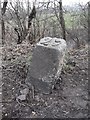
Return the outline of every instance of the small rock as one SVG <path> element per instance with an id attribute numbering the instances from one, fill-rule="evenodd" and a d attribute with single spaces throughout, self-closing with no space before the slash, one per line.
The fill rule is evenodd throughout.
<path id="1" fill-rule="evenodd" d="M 26 100 L 26 95 L 21 95 L 16 98 L 22 101 Z"/>
<path id="2" fill-rule="evenodd" d="M 76 116 L 76 118 L 83 118 L 84 117 L 83 113 L 78 113 Z"/>
<path id="3" fill-rule="evenodd" d="M 83 70 L 81 71 L 84 73 L 87 71 Z"/>
<path id="4" fill-rule="evenodd" d="M 34 116 L 36 114 L 33 110 L 32 113 Z"/>
<path id="5" fill-rule="evenodd" d="M 27 88 L 24 89 L 19 92 L 24 95 L 27 95 L 29 91 L 29 89 Z"/>
<path id="6" fill-rule="evenodd" d="M 7 114 L 6 112 L 5 116 L 9 115 Z"/>
<path id="7" fill-rule="evenodd" d="M 69 111 L 64 111 L 62 112 L 66 115 L 69 114 Z"/>

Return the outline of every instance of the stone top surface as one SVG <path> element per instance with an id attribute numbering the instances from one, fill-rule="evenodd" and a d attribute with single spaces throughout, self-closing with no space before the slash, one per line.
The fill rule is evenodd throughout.
<path id="1" fill-rule="evenodd" d="M 50 48 L 52 48 L 60 50 L 66 48 L 66 41 L 64 39 L 58 38 L 45 37 L 43 38 L 38 42 L 40 43 L 37 43 L 37 46 L 42 46 Z"/>

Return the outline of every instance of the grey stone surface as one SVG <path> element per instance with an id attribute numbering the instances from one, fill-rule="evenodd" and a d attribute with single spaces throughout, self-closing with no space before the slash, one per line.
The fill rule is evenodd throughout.
<path id="1" fill-rule="evenodd" d="M 26 81 L 26 83 L 29 85 L 30 84 L 34 86 L 36 90 L 37 89 L 40 90 L 44 93 L 49 93 L 53 84 L 54 84 L 56 78 L 58 78 L 60 74 L 62 68 L 63 62 L 64 57 L 66 49 L 66 41 L 62 39 L 58 38 L 54 38 L 47 37 L 43 38 L 42 38 L 39 43 L 37 43 L 36 47 L 33 53 L 32 60 Z"/>
<path id="2" fill-rule="evenodd" d="M 26 100 L 26 95 L 21 95 L 17 97 L 17 101 L 18 99 L 22 101 Z"/>

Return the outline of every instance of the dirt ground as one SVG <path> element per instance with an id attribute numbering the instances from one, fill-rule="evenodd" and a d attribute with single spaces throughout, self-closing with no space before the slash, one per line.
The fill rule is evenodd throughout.
<path id="1" fill-rule="evenodd" d="M 2 117 L 9 118 L 85 118 L 90 117 L 90 114 L 88 113 L 88 109 L 90 101 L 88 99 L 88 47 L 86 46 L 81 47 L 79 50 L 73 49 L 67 53 L 66 58 L 66 63 L 63 68 L 59 79 L 57 80 L 53 90 L 51 94 L 47 95 L 42 94 L 37 91 L 35 91 L 35 98 L 32 97 L 32 90 L 30 89 L 25 100 L 23 101 L 18 101 L 17 98 L 20 94 L 20 91 L 28 87 L 25 83 L 25 79 L 26 79 L 31 57 L 30 57 L 33 51 L 33 47 L 26 43 L 24 43 L 20 45 L 13 45 L 9 46 L 5 45 L 2 49 Z"/>

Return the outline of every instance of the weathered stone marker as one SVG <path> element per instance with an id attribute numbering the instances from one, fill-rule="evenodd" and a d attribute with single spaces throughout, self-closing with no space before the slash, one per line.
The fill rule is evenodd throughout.
<path id="1" fill-rule="evenodd" d="M 63 61 L 66 49 L 66 41 L 62 39 L 58 38 L 54 38 L 46 37 L 44 38 L 42 38 L 39 43 L 37 43 L 36 47 L 33 53 L 32 60 L 26 81 L 26 83 L 29 85 L 30 84 L 34 86 L 35 88 L 35 89 L 39 90 L 43 93 L 47 94 L 50 93 L 52 86 L 57 78 L 59 77 L 62 67 L 63 63 Z"/>

